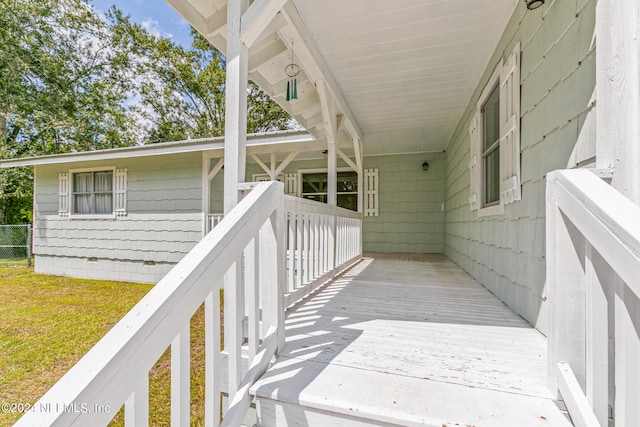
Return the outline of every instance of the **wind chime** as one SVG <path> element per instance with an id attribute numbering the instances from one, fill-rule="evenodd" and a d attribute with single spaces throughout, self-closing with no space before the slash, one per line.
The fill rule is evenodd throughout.
<path id="1" fill-rule="evenodd" d="M 285 72 L 289 78 L 287 84 L 286 97 L 286 101 L 290 101 L 294 99 L 298 99 L 297 92 L 297 80 L 296 78 L 300 71 L 300 69 L 298 65 L 294 63 L 294 57 L 293 42 L 292 40 L 291 51 L 291 63 L 285 67 Z"/>

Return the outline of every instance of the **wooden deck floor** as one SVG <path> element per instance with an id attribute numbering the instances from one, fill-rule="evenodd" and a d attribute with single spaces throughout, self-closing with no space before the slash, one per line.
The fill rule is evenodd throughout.
<path id="1" fill-rule="evenodd" d="M 368 257 L 338 280 L 297 305 L 287 315 L 287 346 L 275 365 L 252 389 L 258 397 L 265 425 L 270 424 L 266 419 L 280 411 L 280 419 L 271 424 L 311 425 L 320 414 L 342 416 L 353 423 L 338 421 L 334 425 L 364 425 L 503 426 L 560 426 L 571 425 L 557 407 L 546 388 L 546 339 L 443 255 L 415 257 Z"/>

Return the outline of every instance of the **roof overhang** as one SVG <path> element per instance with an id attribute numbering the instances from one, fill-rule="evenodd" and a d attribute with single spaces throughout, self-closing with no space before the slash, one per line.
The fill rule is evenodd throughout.
<path id="1" fill-rule="evenodd" d="M 432 151 L 445 149 L 477 86 L 516 7 L 524 13 L 524 3 L 518 0 L 407 0 L 396 2 L 385 0 L 253 0 L 242 18 L 240 39 L 248 48 L 249 76 L 306 129 L 320 140 L 347 138 L 364 141 L 367 154 Z M 227 0 L 165 0 L 221 52 L 226 52 Z M 286 101 L 287 76 L 284 68 L 293 61 L 302 69 L 297 79 L 298 99 Z"/>
<path id="2" fill-rule="evenodd" d="M 0 168 L 6 168 L 68 163 L 111 160 L 146 157 L 195 152 L 206 152 L 209 158 L 223 157 L 224 151 L 224 137 L 198 139 L 179 141 L 112 149 L 71 153 L 25 158 L 0 160 Z M 265 133 L 248 135 L 247 144 L 247 154 L 300 152 L 322 151 L 323 147 L 316 138 L 305 131 L 283 131 L 285 132 Z"/>

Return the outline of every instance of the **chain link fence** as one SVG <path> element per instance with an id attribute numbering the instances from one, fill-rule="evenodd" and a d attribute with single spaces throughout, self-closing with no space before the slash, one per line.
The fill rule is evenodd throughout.
<path id="1" fill-rule="evenodd" d="M 0 267 L 19 266 L 27 265 L 31 266 L 32 259 L 31 246 L 31 224 L 24 225 L 0 225 Z"/>

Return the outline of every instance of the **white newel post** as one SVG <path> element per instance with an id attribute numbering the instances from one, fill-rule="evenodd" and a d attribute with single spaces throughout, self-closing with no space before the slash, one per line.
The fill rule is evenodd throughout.
<path id="1" fill-rule="evenodd" d="M 549 292 L 550 309 L 548 344 L 548 378 L 550 391 L 556 396 L 558 391 L 558 362 L 570 363 L 581 386 L 585 387 L 585 280 L 581 262 L 584 257 L 584 247 L 584 238 L 575 231 L 575 227 L 570 223 L 566 223 L 564 218 L 558 207 L 558 200 L 556 172 L 547 173 L 546 204 L 546 247 L 547 284 Z M 572 243 L 572 238 L 577 241 Z"/>
<path id="2" fill-rule="evenodd" d="M 632 0 L 598 0 L 596 8 L 596 41 L 597 145 L 597 167 L 602 168 L 613 168 L 613 175 L 611 185 L 635 203 L 640 205 L 640 38 L 640 3 Z M 640 323 L 640 302 L 621 280 L 615 282 L 615 392 L 614 415 L 616 425 L 631 425 L 640 419 L 640 407 L 637 403 L 637 398 L 640 394 L 640 338 L 635 326 Z"/>
<path id="3" fill-rule="evenodd" d="M 249 6 L 249 0 L 237 0 L 227 4 L 227 55 L 225 99 L 225 145 L 224 156 L 225 160 L 224 177 L 224 214 L 228 214 L 238 203 L 240 196 L 237 185 L 245 180 L 247 111 L 248 48 L 241 41 L 241 18 Z M 240 256 L 225 275 L 224 284 L 225 300 L 225 348 L 229 353 L 229 398 L 232 399 L 241 381 L 241 365 L 242 324 L 244 316 L 244 287 L 242 277 L 242 259 Z"/>
<path id="4" fill-rule="evenodd" d="M 265 338 L 270 328 L 275 326 L 277 330 L 277 352 L 283 351 L 285 343 L 284 322 L 285 264 L 286 213 L 284 209 L 284 200 L 281 196 L 277 208 L 271 216 L 270 220 L 266 222 L 260 231 L 260 275 L 262 306 L 263 308 L 261 337 Z"/>

